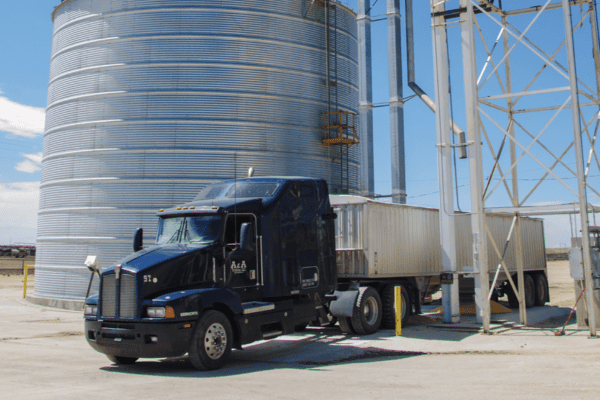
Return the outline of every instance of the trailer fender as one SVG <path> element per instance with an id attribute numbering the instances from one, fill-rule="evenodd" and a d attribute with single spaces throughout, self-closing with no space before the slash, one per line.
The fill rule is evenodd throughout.
<path id="1" fill-rule="evenodd" d="M 347 317 L 352 318 L 356 301 L 360 290 L 337 291 L 337 289 L 333 295 L 336 299 L 332 301 L 329 306 L 331 314 L 336 317 Z"/>
<path id="2" fill-rule="evenodd" d="M 409 296 L 410 294 L 412 300 L 412 304 L 414 307 L 414 313 L 416 314 L 420 314 L 421 312 L 421 298 L 419 286 L 416 278 L 409 278 L 409 282 L 411 283 L 409 290 Z"/>

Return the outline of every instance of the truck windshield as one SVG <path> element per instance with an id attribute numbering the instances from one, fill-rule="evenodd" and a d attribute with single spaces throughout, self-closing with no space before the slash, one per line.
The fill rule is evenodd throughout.
<path id="1" fill-rule="evenodd" d="M 202 244 L 212 242 L 218 239 L 221 228 L 221 216 L 187 216 L 185 217 L 180 217 L 162 218 L 159 220 L 157 244 L 177 243 L 192 244 Z"/>

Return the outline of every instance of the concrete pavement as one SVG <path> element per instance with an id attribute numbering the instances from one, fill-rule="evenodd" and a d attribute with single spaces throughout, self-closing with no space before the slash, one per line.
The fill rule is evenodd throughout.
<path id="1" fill-rule="evenodd" d="M 367 336 L 344 335 L 336 328 L 309 328 L 304 332 L 250 345 L 242 351 L 234 351 L 228 365 L 220 371 L 203 372 L 195 371 L 185 357 L 167 360 L 142 360 L 131 366 L 115 366 L 103 355 L 95 351 L 85 342 L 81 312 L 52 309 L 31 304 L 23 300 L 21 283 L 0 280 L 0 399 L 169 399 L 210 397 L 217 399 L 297 399 L 304 398 L 351 399 L 423 398 L 452 399 L 563 399 L 568 398 L 597 399 L 600 391 L 600 339 L 588 339 L 588 331 L 577 331 L 571 322 L 565 336 L 555 337 L 552 329 L 559 328 L 566 319 L 567 308 L 549 307 L 532 310 L 529 315 L 540 314 L 538 327 L 502 330 L 492 336 L 449 328 L 444 329 L 416 323 L 428 321 L 425 317 L 413 318 L 413 325 L 403 328 L 403 336 L 397 338 L 390 329 Z M 511 319 L 509 314 L 493 318 Z M 466 317 L 462 319 L 465 326 L 470 324 Z M 555 317 L 548 321 L 544 316 Z"/>

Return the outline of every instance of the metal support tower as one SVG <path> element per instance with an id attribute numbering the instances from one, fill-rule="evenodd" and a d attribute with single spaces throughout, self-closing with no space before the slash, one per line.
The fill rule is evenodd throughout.
<path id="1" fill-rule="evenodd" d="M 504 2 L 508 6 L 525 8 L 503 9 L 501 1 L 496 4 L 486 0 L 450 0 L 443 2 L 432 0 L 433 32 L 444 29 L 449 36 L 453 26 L 460 26 L 469 164 L 477 317 L 485 332 L 490 332 L 488 251 L 495 252 L 507 274 L 503 252 L 490 235 L 486 223 L 486 214 L 511 212 L 515 217 L 507 242 L 515 245 L 518 285 L 510 278 L 510 286 L 519 300 L 521 323 L 526 324 L 523 256 L 528 250 L 521 248 L 520 218 L 524 215 L 560 214 L 577 210 L 581 220 L 583 262 L 590 336 L 597 337 L 588 221 L 589 195 L 593 194 L 596 203 L 600 198 L 600 193 L 589 176 L 600 173 L 600 163 L 595 148 L 600 122 L 600 62 L 595 4 L 594 0 L 541 0 L 539 5 Z M 436 96 L 449 90 L 442 77 L 447 71 L 443 52 L 435 51 Z M 592 49 L 593 58 L 576 57 L 574 37 L 578 30 L 584 33 L 583 22 L 589 16 L 591 39 L 581 33 L 576 43 L 579 48 L 587 41 Z M 444 140 L 449 124 L 445 116 L 441 114 L 438 118 L 438 137 Z M 449 177 L 440 170 L 440 191 L 448 185 Z M 572 6 L 578 6 L 580 17 L 573 26 Z M 564 34 L 555 26 L 558 20 L 564 20 Z M 441 99 L 435 102 L 439 114 L 444 113 L 442 106 Z M 579 64 L 594 65 L 591 69 L 576 66 L 575 59 Z M 547 13 L 554 13 L 554 19 L 543 20 Z M 537 44 L 532 37 L 544 37 L 543 41 Z M 517 172 L 517 165 L 521 174 L 527 173 L 523 180 Z M 556 49 L 547 50 L 562 40 Z M 459 17 L 458 24 L 448 22 Z M 445 4 L 446 10 L 440 9 L 440 4 Z M 508 152 L 503 152 L 507 141 Z"/>
<path id="2" fill-rule="evenodd" d="M 443 272 L 453 274 L 453 284 L 442 284 L 443 322 L 448 323 L 458 323 L 460 319 L 458 288 L 457 261 L 456 255 L 455 220 L 453 192 L 451 126 L 449 108 L 447 62 L 446 32 L 444 17 L 434 17 L 432 22 L 433 34 L 435 97 L 438 167 L 440 202 L 440 232 L 442 255 L 442 262 Z M 444 2 L 434 4 L 433 11 L 442 13 L 445 9 Z"/>
<path id="3" fill-rule="evenodd" d="M 488 298 L 488 278 L 487 245 L 485 230 L 485 223 L 484 204 L 482 195 L 483 187 L 482 151 L 478 111 L 478 92 L 477 83 L 475 79 L 477 69 L 474 36 L 474 15 L 469 0 L 460 0 L 460 7 L 468 11 L 461 14 L 461 37 L 463 61 L 464 92 L 467 121 L 467 138 L 469 146 L 469 160 L 471 195 L 473 251 L 473 261 L 475 280 L 475 297 L 477 322 L 483 324 L 485 333 L 490 331 L 490 314 Z"/>
<path id="4" fill-rule="evenodd" d="M 392 180 L 392 202 L 402 204 L 406 204 L 405 158 L 404 149 L 404 109 L 402 85 L 401 42 L 401 34 L 400 9 L 399 0 L 387 0 L 387 27 L 389 86 L 389 104 L 391 155 L 392 168 L 391 172 Z"/>
<path id="5" fill-rule="evenodd" d="M 359 132 L 361 144 L 360 149 L 361 159 L 360 188 L 362 196 L 372 196 L 374 192 L 373 126 L 372 80 L 371 53 L 371 37 L 370 0 L 357 0 L 357 13 L 359 58 Z"/>

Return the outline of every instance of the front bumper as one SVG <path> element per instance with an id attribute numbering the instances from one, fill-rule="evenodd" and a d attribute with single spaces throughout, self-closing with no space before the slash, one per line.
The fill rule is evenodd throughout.
<path id="1" fill-rule="evenodd" d="M 191 321 L 185 322 L 158 322 L 154 321 L 148 322 L 108 321 L 85 319 L 85 334 L 88 342 L 96 351 L 109 355 L 136 358 L 159 358 L 180 356 L 188 352 L 195 322 Z"/>

